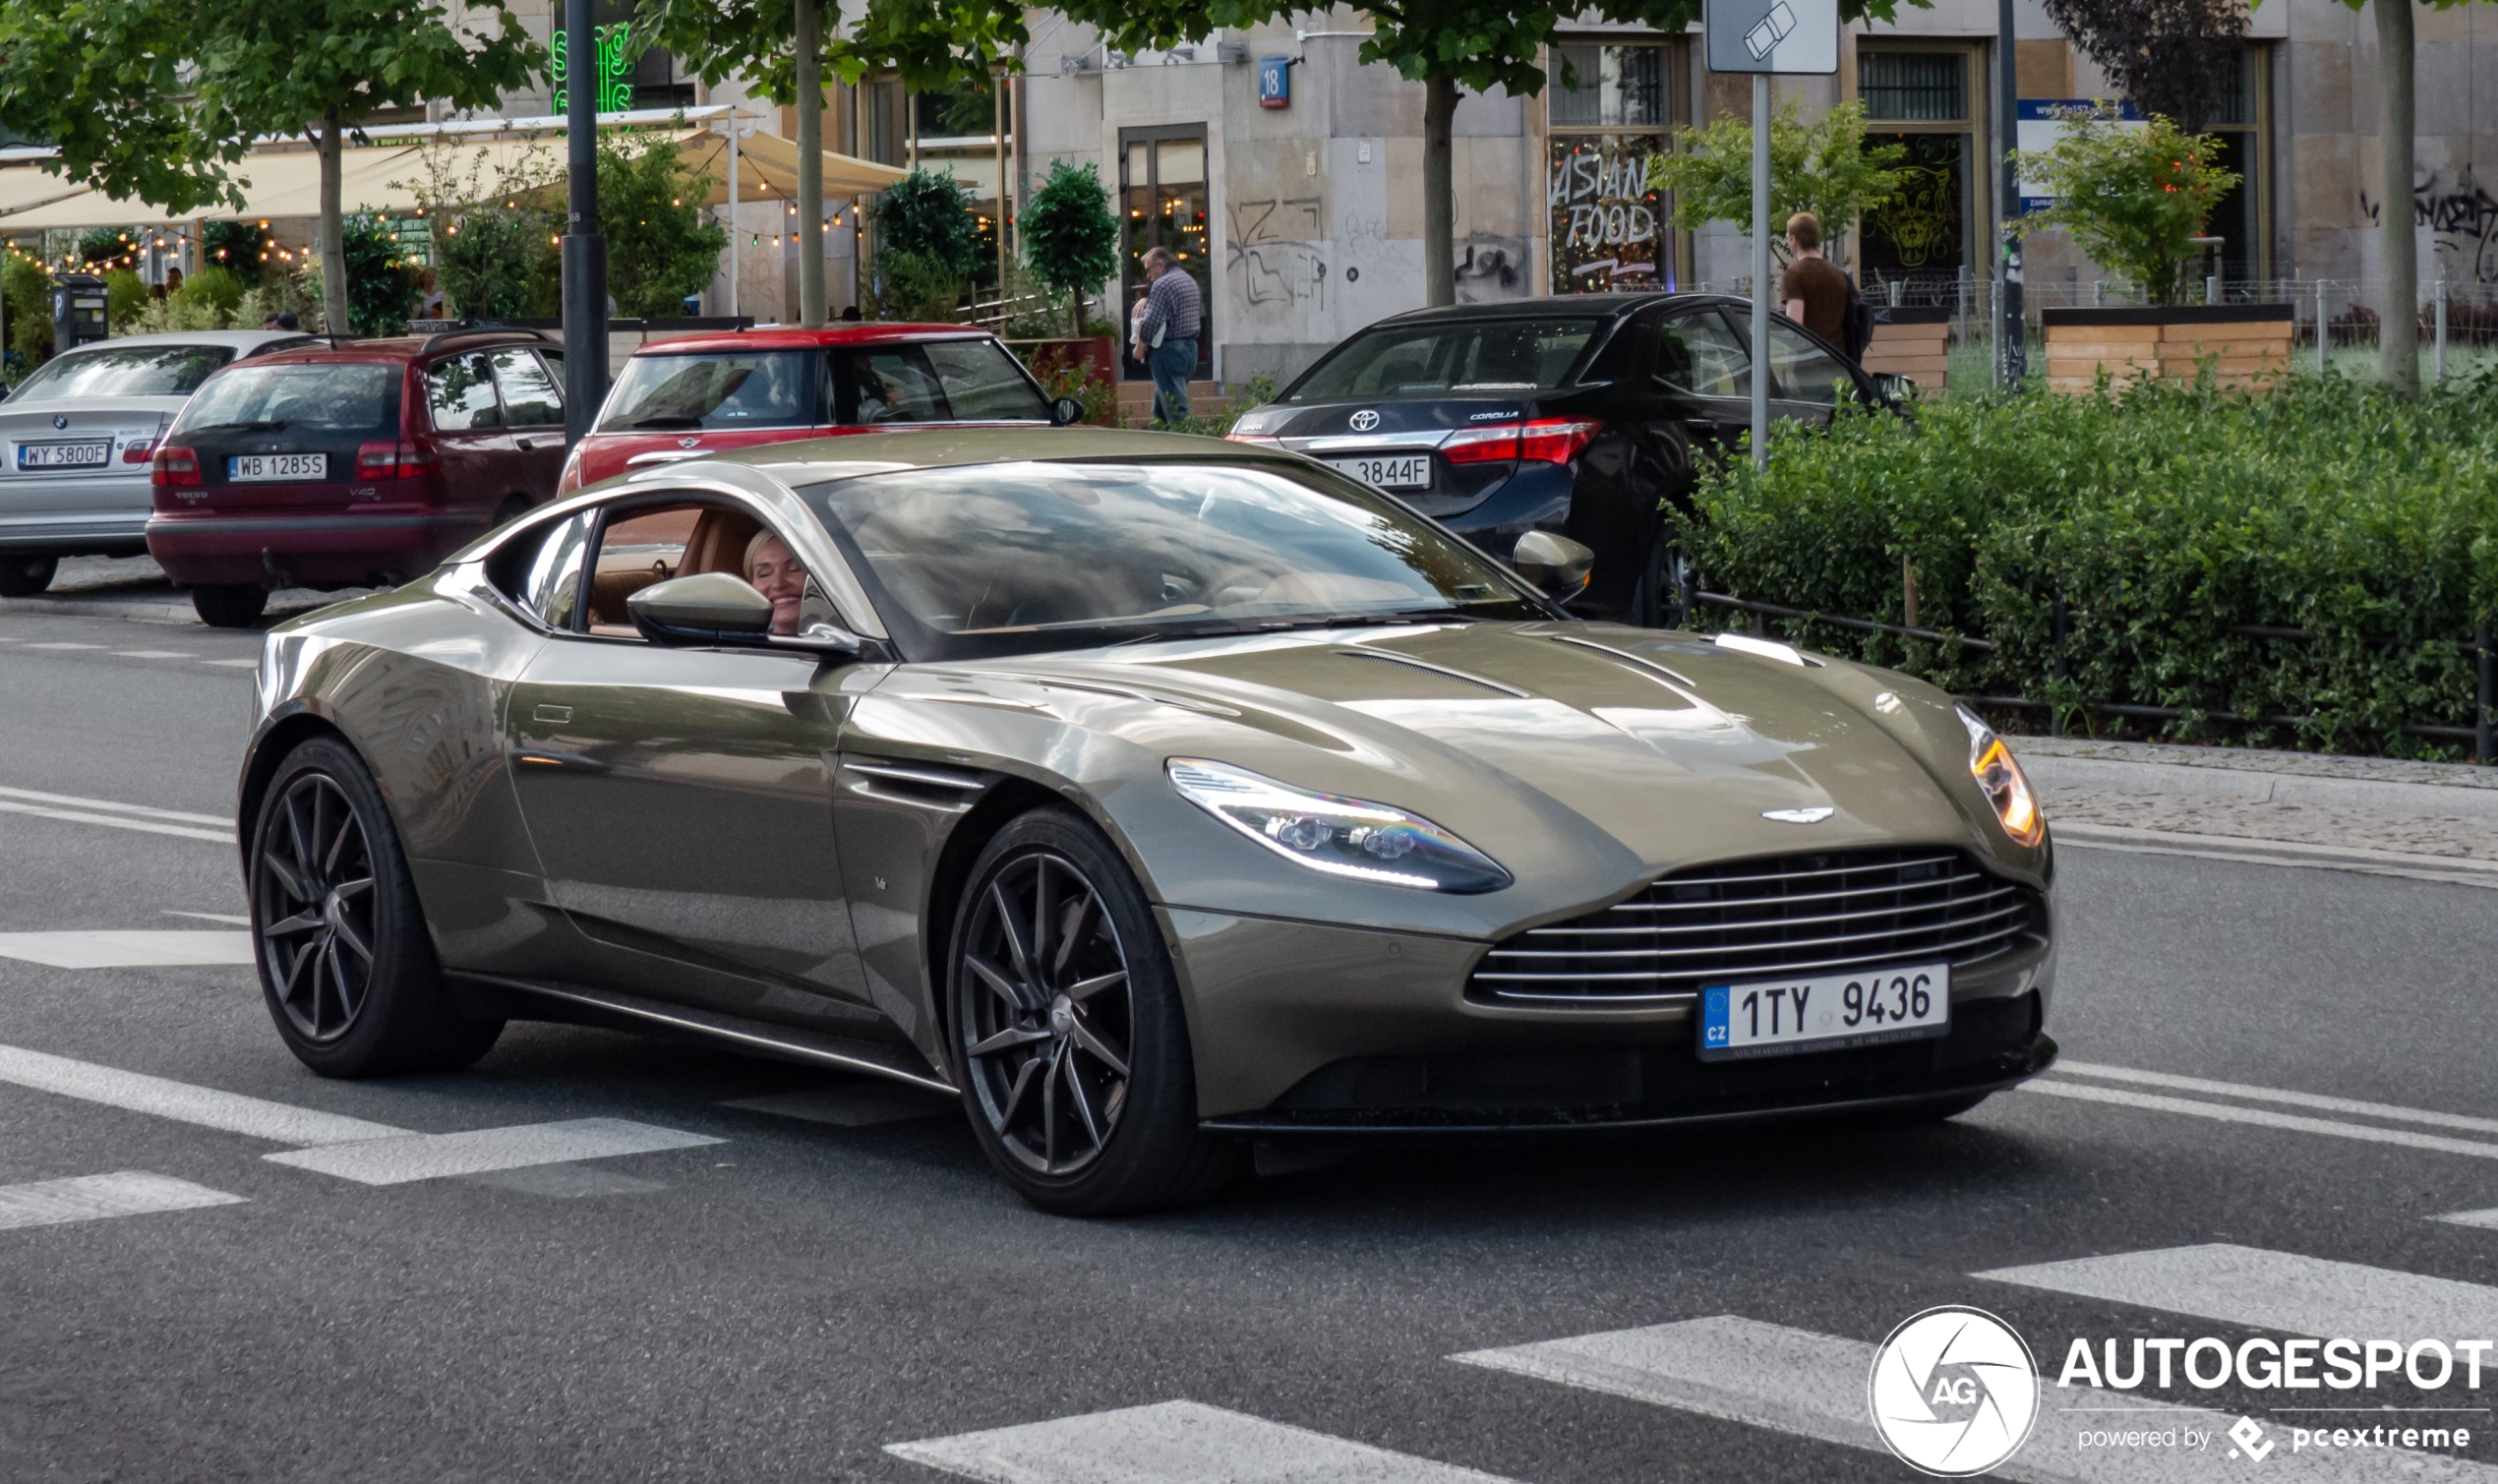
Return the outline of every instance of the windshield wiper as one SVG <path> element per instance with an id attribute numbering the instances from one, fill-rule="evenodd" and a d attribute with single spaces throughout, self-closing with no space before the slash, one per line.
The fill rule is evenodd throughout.
<path id="1" fill-rule="evenodd" d="M 631 428 L 699 428 L 703 426 L 701 418 L 682 415 L 659 415 L 640 419 L 625 425 Z"/>
<path id="2" fill-rule="evenodd" d="M 187 431 L 194 433 L 212 431 L 277 432 L 291 426 L 287 420 L 245 420 L 199 425 Z"/>

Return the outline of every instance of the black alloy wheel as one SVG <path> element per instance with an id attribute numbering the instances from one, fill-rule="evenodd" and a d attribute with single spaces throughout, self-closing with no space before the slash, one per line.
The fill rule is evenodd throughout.
<path id="1" fill-rule="evenodd" d="M 1245 1147 L 1201 1134 L 1188 1035 L 1175 973 L 1142 890 L 1115 847 L 1080 814 L 1052 806 L 1016 818 L 987 842 L 972 869 L 952 926 L 946 961 L 954 1069 L 976 1134 L 993 1167 L 1029 1202 L 1061 1215 L 1105 1216 L 1184 1203 L 1212 1195 L 1245 1166 Z"/>
<path id="2" fill-rule="evenodd" d="M 214 627 L 240 628 L 254 626 L 265 613 L 268 595 L 268 590 L 256 584 L 204 584 L 192 588 L 191 595 L 195 611 L 203 623 Z"/>
<path id="3" fill-rule="evenodd" d="M 248 883 L 259 974 L 272 1023 L 296 1057 L 322 1076 L 352 1077 L 459 1068 L 481 1057 L 501 1035 L 503 1020 L 467 1017 L 447 996 L 396 831 L 369 771 L 343 740 L 325 736 L 306 741 L 279 762 L 251 822 Z"/>
<path id="4" fill-rule="evenodd" d="M 52 556 L 24 553 L 0 553 L 0 597 L 26 597 L 39 594 L 49 586 L 57 571 L 58 559 Z"/>
<path id="5" fill-rule="evenodd" d="M 1125 1110 L 1133 1022 L 1127 956 L 1099 892 L 1074 862 L 1051 851 L 1034 848 L 992 872 L 971 909 L 969 929 L 960 964 L 969 977 L 962 1028 L 965 1062 L 988 1127 L 1010 1156 L 1042 1176 L 1072 1175 L 1100 1158 Z"/>

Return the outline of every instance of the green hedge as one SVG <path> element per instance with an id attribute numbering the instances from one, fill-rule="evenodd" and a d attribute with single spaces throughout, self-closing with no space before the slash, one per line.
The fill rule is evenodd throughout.
<path id="1" fill-rule="evenodd" d="M 1993 641 L 1992 652 L 1847 629 L 1812 620 L 1767 623 L 1811 646 L 1914 672 L 1959 692 L 2183 708 L 2167 736 L 2427 756 L 2456 750 L 2399 731 L 2400 724 L 2472 725 L 2472 661 L 2456 646 L 2498 610 L 2498 378 L 2483 374 L 2407 400 L 2341 377 L 2303 378 L 2259 396 L 2158 384 L 2118 394 L 1995 396 L 1920 406 L 1914 418 L 1846 414 L 1827 432 L 1775 436 L 1765 473 L 1739 458 L 1702 475 L 1694 519 L 1673 515 L 1704 589 L 1813 612 L 1904 623 L 1903 558 L 1914 570 L 1921 626 Z M 2297 728 L 2225 724 L 2212 713 L 2307 718 Z M 2312 639 L 2267 639 L 2230 631 L 2250 623 L 2307 629 Z M 2066 602 L 2069 628 L 2060 666 L 2052 640 L 2053 601 Z M 1693 622 L 1718 627 L 1731 616 L 1703 606 Z"/>

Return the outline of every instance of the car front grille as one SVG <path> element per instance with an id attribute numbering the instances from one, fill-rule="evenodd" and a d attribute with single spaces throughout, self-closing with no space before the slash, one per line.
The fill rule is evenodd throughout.
<path id="1" fill-rule="evenodd" d="M 1740 979 L 1824 974 L 1910 962 L 1974 963 L 2010 949 L 2040 919 L 2040 898 L 2032 889 L 1990 875 L 1956 850 L 1933 848 L 1811 854 L 1727 861 L 1669 874 L 1623 903 L 1570 921 L 1525 930 L 1487 952 L 1468 983 L 1471 997 L 1498 1001 L 1651 1005 L 1695 994 L 1702 985 Z"/>

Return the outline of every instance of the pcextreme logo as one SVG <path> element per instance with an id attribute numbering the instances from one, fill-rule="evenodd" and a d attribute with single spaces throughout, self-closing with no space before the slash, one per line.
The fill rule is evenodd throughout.
<path id="1" fill-rule="evenodd" d="M 2010 1458 L 2029 1438 L 2040 1412 L 2040 1381 L 2034 1359 L 2025 1341 L 2004 1322 L 1983 1310 L 1944 1305 L 1918 1313 L 1895 1329 L 1876 1350 L 1869 1381 L 1869 1403 L 1875 1428 L 1894 1454 L 1922 1472 L 1944 1478 L 1982 1474 Z"/>

